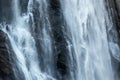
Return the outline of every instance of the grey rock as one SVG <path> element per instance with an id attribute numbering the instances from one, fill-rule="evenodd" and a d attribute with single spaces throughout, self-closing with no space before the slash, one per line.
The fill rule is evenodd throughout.
<path id="1" fill-rule="evenodd" d="M 0 29 L 0 80 L 14 80 L 13 77 L 14 79 L 12 67 L 10 59 L 10 57 L 9 57 L 12 50 L 12 48 L 10 46 L 9 40 L 7 35 L 2 31 Z"/>

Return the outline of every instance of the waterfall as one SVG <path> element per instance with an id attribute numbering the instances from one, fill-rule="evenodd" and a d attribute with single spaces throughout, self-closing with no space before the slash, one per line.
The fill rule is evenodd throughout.
<path id="1" fill-rule="evenodd" d="M 75 74 L 76 72 L 76 79 L 74 80 L 114 80 L 113 75 L 112 67 L 111 62 L 110 54 L 108 45 L 107 34 L 106 25 L 105 20 L 106 22 L 106 16 L 108 16 L 106 12 L 104 0 L 97 0 L 99 1 L 93 0 L 61 0 L 61 5 L 63 13 L 67 25 L 67 29 L 71 32 L 67 35 L 70 35 L 71 36 L 72 46 L 74 50 L 74 54 L 76 59 L 76 64 L 77 62 L 76 69 L 77 67 Z M 69 53 L 70 55 L 72 54 L 70 53 Z"/>
<path id="2" fill-rule="evenodd" d="M 12 4 L 13 18 L 10 24 L 7 24 L 7 21 L 3 21 L 0 25 L 0 29 L 6 33 L 10 41 L 13 51 L 12 56 L 9 57 L 14 61 L 11 61 L 15 78 L 15 80 L 115 80 L 113 66 L 111 60 L 111 53 L 116 59 L 120 61 L 119 56 L 120 58 L 119 51 L 119 47 L 117 43 L 115 44 L 113 40 L 113 35 L 110 35 L 108 31 L 112 28 L 112 24 L 109 20 L 108 12 L 107 12 L 105 4 L 105 0 L 57 0 L 11 0 Z M 23 2 L 27 3 L 26 6 L 20 6 L 24 3 Z M 22 11 L 22 7 L 25 8 L 26 11 Z M 52 1 L 56 3 L 56 4 L 52 3 Z M 51 11 L 51 7 L 52 5 L 52 9 Z M 110 38 L 111 40 L 108 39 Z"/>
<path id="3" fill-rule="evenodd" d="M 38 52 L 37 52 L 35 44 L 36 44 L 34 37 L 32 36 L 31 29 L 29 22 L 31 17 L 33 17 L 31 12 L 33 1 L 31 0 L 29 0 L 28 5 L 28 12 L 24 14 L 26 15 L 21 15 L 21 13 L 19 5 L 19 0 L 13 0 L 13 5 L 14 17 L 13 21 L 11 25 L 5 25 L 7 24 L 2 25 L 2 29 L 6 34 L 7 32 L 7 34 L 9 38 L 13 49 L 15 54 L 15 56 L 12 57 L 15 57 L 16 56 L 16 62 L 17 68 L 15 69 L 14 67 L 14 73 L 16 76 L 16 80 L 22 80 L 17 76 L 19 76 L 18 71 L 21 71 L 22 76 L 24 76 L 25 80 L 46 80 L 51 79 L 49 80 L 53 80 L 55 79 L 45 73 L 42 72 L 39 65 L 40 61 L 38 59 Z M 49 47 L 50 42 L 48 34 L 48 32 L 46 32 L 46 28 L 44 26 L 43 31 L 43 40 L 47 42 L 48 43 L 42 42 L 45 44 L 42 46 L 48 48 L 48 51 L 51 52 L 50 45 Z M 40 8 L 44 7 L 46 6 L 40 6 Z M 38 4 L 40 4 L 42 3 L 39 1 L 37 1 L 41 3 Z M 47 56 L 47 51 L 46 54 Z M 17 70 L 18 69 L 20 70 Z"/>

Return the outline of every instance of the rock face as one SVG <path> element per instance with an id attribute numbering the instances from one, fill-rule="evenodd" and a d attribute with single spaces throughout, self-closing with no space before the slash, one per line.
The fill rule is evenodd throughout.
<path id="1" fill-rule="evenodd" d="M 116 24 L 119 37 L 119 39 L 120 41 L 120 0 L 115 0 L 116 7 L 117 15 L 117 19 Z M 119 75 L 118 80 L 120 79 L 120 62 L 116 60 L 115 59 L 115 64 L 117 64 L 117 66 L 115 68 L 117 72 L 116 74 L 117 74 L 118 77 Z M 120 42 L 119 42 L 119 46 L 120 46 Z"/>
<path id="2" fill-rule="evenodd" d="M 119 17 L 120 15 L 120 0 L 116 0 L 116 6 L 118 13 Z"/>
<path id="3" fill-rule="evenodd" d="M 56 58 L 55 63 L 56 67 L 56 71 L 57 70 L 59 75 L 57 75 L 58 79 L 63 80 L 65 80 L 65 78 L 68 74 L 67 73 L 69 70 L 67 61 L 68 53 L 67 55 L 68 51 L 67 49 L 66 45 L 67 47 L 67 42 L 65 38 L 66 37 L 65 34 L 66 30 L 65 32 L 62 30 L 66 28 L 63 26 L 67 26 L 64 24 L 64 20 L 62 15 L 60 11 L 60 5 L 59 0 L 50 0 L 50 5 L 49 12 L 51 25 L 52 29 L 54 44 L 54 46 L 56 46 L 55 52 L 53 52 L 57 54 L 55 56 Z"/>
<path id="4" fill-rule="evenodd" d="M 119 35 L 120 37 L 120 0 L 116 0 L 115 2 L 116 8 L 117 17 L 117 21 L 116 22 Z"/>
<path id="5" fill-rule="evenodd" d="M 114 39 L 114 41 L 116 44 L 117 42 L 120 47 L 120 41 L 119 43 L 120 37 L 120 0 L 107 0 L 108 4 L 108 8 L 109 14 L 110 15 L 112 19 L 113 25 L 112 29 L 109 31 L 109 34 L 113 34 L 114 36 L 113 35 Z M 116 58 L 115 60 L 115 56 L 114 58 L 112 54 L 111 56 L 113 68 L 115 72 L 114 77 L 115 75 L 116 80 L 119 80 L 120 78 L 120 60 L 119 62 Z M 118 32 L 113 31 L 115 30 Z"/>
<path id="6" fill-rule="evenodd" d="M 12 9 L 12 4 L 11 6 L 12 1 L 10 0 L 0 0 L 0 22 L 3 21 L 7 21 L 9 24 L 11 22 L 13 14 L 11 13 L 13 12 Z"/>
<path id="7" fill-rule="evenodd" d="M 120 27 L 120 0 L 109 0 L 109 5 L 113 19 L 113 22 L 116 27 L 116 28 L 118 32 L 120 38 L 120 31 L 119 33 Z"/>
<path id="8" fill-rule="evenodd" d="M 10 48 L 10 44 L 7 42 L 9 42 L 8 38 L 6 34 L 0 30 L 0 80 L 15 80 L 13 78 L 13 74 L 12 67 L 10 61 L 11 63 L 10 58 L 9 55 L 10 57 L 10 52 L 13 50 Z"/>

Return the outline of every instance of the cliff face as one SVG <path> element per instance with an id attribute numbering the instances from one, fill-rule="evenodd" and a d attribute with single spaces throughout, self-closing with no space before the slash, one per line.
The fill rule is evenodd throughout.
<path id="1" fill-rule="evenodd" d="M 13 80 L 13 73 L 11 63 L 11 59 L 10 58 L 11 54 L 9 53 L 12 53 L 12 48 L 10 47 L 10 43 L 8 37 L 5 33 L 0 30 L 0 80 Z"/>
<path id="2" fill-rule="evenodd" d="M 120 0 L 116 0 L 116 6 L 119 17 L 120 15 Z"/>
<path id="3" fill-rule="evenodd" d="M 12 11 L 13 13 L 12 8 L 12 4 L 11 6 L 12 1 L 10 0 L 0 0 L 0 22 L 3 21 L 8 21 L 8 23 L 10 23 L 13 15 Z"/>
<path id="4" fill-rule="evenodd" d="M 115 3 L 116 14 L 115 12 L 116 16 L 116 25 L 117 29 L 116 27 L 118 34 L 119 39 L 118 42 L 120 47 L 120 41 L 119 43 L 120 39 L 120 0 L 116 0 Z M 120 79 L 120 62 L 116 60 L 114 60 L 114 61 L 117 66 L 115 68 L 117 73 L 115 74 L 119 76 L 118 79 Z"/>
<path id="5" fill-rule="evenodd" d="M 119 35 L 120 37 L 120 0 L 116 0 L 115 2 L 116 6 L 115 5 L 116 9 L 117 21 L 116 22 Z"/>
<path id="6" fill-rule="evenodd" d="M 12 48 L 11 48 L 9 40 L 7 34 L 6 34 L 2 31 L 0 29 L 0 80 L 14 80 L 13 69 L 12 71 L 12 67 L 11 63 L 12 65 L 12 60 L 10 58 L 11 54 L 9 53 L 13 53 Z M 13 11 L 12 10 L 12 4 L 11 6 L 12 1 L 10 0 L 0 0 L 0 23 L 4 21 L 8 21 L 6 22 L 9 23 L 12 21 L 13 12 L 12 14 Z M 0 26 L 1 28 L 1 24 Z"/>
<path id="7" fill-rule="evenodd" d="M 110 11 L 109 11 L 111 14 L 113 20 L 112 20 L 114 25 L 116 28 L 118 32 L 118 34 L 120 34 L 119 32 L 120 28 L 120 0 L 108 0 L 109 4 L 109 7 Z M 119 36 L 120 36 L 120 35 L 119 35 Z"/>
<path id="8" fill-rule="evenodd" d="M 117 43 L 120 47 L 120 40 L 119 42 L 120 38 L 120 0 L 106 0 L 107 2 L 107 8 L 109 13 L 109 17 L 110 16 L 112 17 L 110 18 L 113 26 L 109 32 L 108 31 L 108 35 L 111 34 L 113 36 L 114 40 L 111 40 L 115 42 L 113 43 Z M 111 54 L 111 59 L 114 71 L 115 71 L 114 75 L 116 79 L 117 80 L 119 80 L 120 78 L 120 61 L 114 57 L 115 56 Z"/>

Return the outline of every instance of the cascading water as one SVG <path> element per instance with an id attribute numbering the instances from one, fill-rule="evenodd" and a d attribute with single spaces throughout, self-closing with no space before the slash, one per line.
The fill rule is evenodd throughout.
<path id="1" fill-rule="evenodd" d="M 8 36 L 11 42 L 11 44 L 15 53 L 15 55 L 17 59 L 16 61 L 17 69 L 19 69 L 23 75 L 25 79 L 26 80 L 46 80 L 51 79 L 49 80 L 53 80 L 55 79 L 45 73 L 42 73 L 39 66 L 38 56 L 37 51 L 35 46 L 35 42 L 34 38 L 31 33 L 30 30 L 31 29 L 29 24 L 29 20 L 32 14 L 33 13 L 30 13 L 33 2 L 32 0 L 29 1 L 28 8 L 28 13 L 27 11 L 26 15 L 21 16 L 19 5 L 19 1 L 17 0 L 13 0 L 13 6 L 14 4 L 13 9 L 14 13 L 13 24 L 11 25 L 2 25 L 2 30 L 6 33 L 7 33 Z M 48 38 L 48 42 L 47 46 L 49 43 L 49 36 L 47 36 L 47 33 L 45 29 L 44 29 L 43 33 L 45 37 L 44 38 L 44 39 Z M 14 72 L 16 76 L 16 80 L 20 80 L 17 74 L 17 71 L 19 70 L 14 69 Z M 45 43 L 45 47 L 47 47 L 46 45 Z M 39 7 L 41 8 L 44 6 Z"/>
<path id="2" fill-rule="evenodd" d="M 58 0 L 59 4 L 60 3 L 59 7 L 55 8 L 55 4 L 52 4 L 54 9 L 60 8 L 58 11 L 52 10 L 50 10 L 50 1 L 56 1 L 57 3 L 57 0 L 22 0 L 27 2 L 27 8 L 26 12 L 22 12 L 20 2 L 21 0 L 12 0 L 13 18 L 11 24 L 7 24 L 4 22 L 0 24 L 0 29 L 2 29 L 8 36 L 12 46 L 14 53 L 10 53 L 15 55 L 14 56 L 10 56 L 14 59 L 13 65 L 13 69 L 15 77 L 15 80 L 116 80 L 114 77 L 114 72 L 112 68 L 110 51 L 112 52 L 113 56 L 119 60 L 119 46 L 111 41 L 109 44 L 108 40 L 108 35 L 107 29 L 111 29 L 111 24 L 110 24 L 108 19 L 108 15 L 105 6 L 105 0 Z M 58 25 L 60 21 L 61 17 L 61 15 L 64 19 L 59 27 L 63 26 L 61 27 L 63 28 L 58 28 L 57 23 Z M 60 48 L 61 44 L 66 49 Z M 51 14 L 55 14 L 55 16 L 51 18 Z M 60 31 L 55 32 L 55 30 L 60 30 L 61 33 L 57 33 Z M 56 24 L 54 27 L 52 26 L 53 22 Z M 54 12 L 59 12 L 60 14 L 59 15 Z M 106 27 L 108 22 L 110 26 Z M 59 61 L 59 60 L 63 60 L 64 62 Z M 61 43 L 62 41 L 67 43 Z M 49 13 L 51 12 L 53 11 L 53 13 Z M 57 34 L 62 34 L 62 37 L 61 35 Z M 113 38 L 111 34 L 111 38 Z M 57 19 L 55 20 L 52 19 Z"/>
<path id="3" fill-rule="evenodd" d="M 61 0 L 61 5 L 63 13 L 64 16 L 67 24 L 67 29 L 70 30 L 71 33 L 69 35 L 71 34 L 71 39 L 73 48 L 75 52 L 76 61 L 77 65 L 76 66 L 77 68 L 75 74 L 76 72 L 76 79 L 74 80 L 114 80 L 113 75 L 112 67 L 111 63 L 110 52 L 109 52 L 107 36 L 106 25 L 105 20 L 106 22 L 106 16 L 108 16 L 106 13 L 105 7 L 104 0 L 68 0 Z"/>

